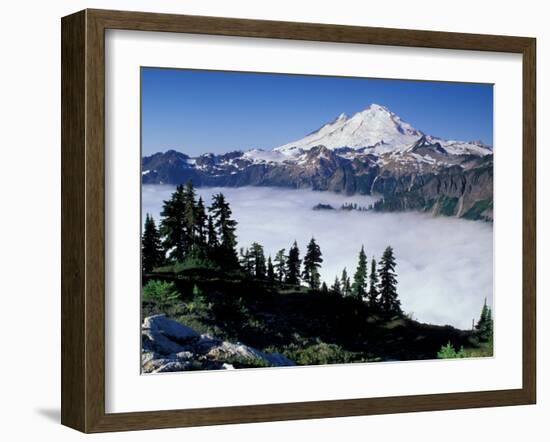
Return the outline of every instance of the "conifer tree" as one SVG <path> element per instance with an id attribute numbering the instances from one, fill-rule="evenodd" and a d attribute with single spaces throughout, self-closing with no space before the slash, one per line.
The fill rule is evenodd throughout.
<path id="1" fill-rule="evenodd" d="M 197 241 L 200 246 L 203 247 L 207 244 L 208 239 L 207 238 L 207 218 L 206 211 L 202 197 L 199 198 L 196 208 L 196 227 Z"/>
<path id="2" fill-rule="evenodd" d="M 475 328 L 481 341 L 488 341 L 492 338 L 493 332 L 493 325 L 492 312 L 490 308 L 487 304 L 487 299 L 485 298 L 480 317 L 475 327 Z"/>
<path id="3" fill-rule="evenodd" d="M 388 314 L 401 314 L 402 312 L 397 292 L 397 280 L 395 271 L 396 263 L 392 248 L 389 245 L 385 250 L 379 264 L 379 272 L 380 282 L 378 286 L 380 295 L 379 305 L 384 312 Z"/>
<path id="4" fill-rule="evenodd" d="M 207 227 L 207 243 L 209 251 L 212 251 L 216 250 L 219 245 L 215 228 L 213 222 L 212 216 L 210 215 L 208 216 Z"/>
<path id="5" fill-rule="evenodd" d="M 167 253 L 169 259 L 173 261 L 182 261 L 186 255 L 188 242 L 185 227 L 186 226 L 184 217 L 185 209 L 184 187 L 179 184 L 169 200 L 164 201 L 161 213 L 162 220 L 160 227 L 160 232 L 163 239 L 163 246 Z"/>
<path id="6" fill-rule="evenodd" d="M 276 254 L 274 260 L 274 265 L 275 275 L 278 282 L 283 282 L 286 277 L 286 273 L 287 257 L 285 254 L 285 249 L 280 249 Z"/>
<path id="7" fill-rule="evenodd" d="M 210 209 L 218 238 L 219 244 L 216 252 L 216 256 L 220 264 L 230 268 L 234 268 L 238 266 L 238 259 L 236 251 L 237 240 L 236 237 L 236 230 L 237 222 L 231 218 L 232 212 L 229 204 L 222 193 L 220 193 L 213 196 L 213 201 Z"/>
<path id="8" fill-rule="evenodd" d="M 352 286 L 352 292 L 354 297 L 360 300 L 363 300 L 367 293 L 367 260 L 363 245 L 359 253 L 358 264 L 356 271 L 354 275 L 354 280 Z"/>
<path id="9" fill-rule="evenodd" d="M 259 279 L 265 279 L 266 275 L 266 263 L 263 246 L 258 243 L 254 242 L 250 248 L 250 254 L 252 258 L 253 262 L 254 272 L 254 276 Z"/>
<path id="10" fill-rule="evenodd" d="M 371 263 L 371 269 L 369 279 L 369 288 L 367 296 L 368 300 L 369 307 L 375 307 L 378 302 L 378 275 L 376 267 L 376 261 L 373 256 Z"/>
<path id="11" fill-rule="evenodd" d="M 327 285 L 323 280 L 323 284 L 322 282 L 320 290 L 323 295 L 327 295 L 329 294 L 329 290 Z"/>
<path id="12" fill-rule="evenodd" d="M 294 241 L 293 246 L 289 249 L 289 253 L 287 258 L 286 281 L 289 284 L 296 285 L 300 285 L 300 270 L 301 262 L 299 249 L 296 241 Z"/>
<path id="13" fill-rule="evenodd" d="M 187 249 L 188 251 L 195 245 L 197 229 L 197 212 L 195 192 L 191 179 L 185 185 L 183 193 L 184 207 L 184 227 Z"/>
<path id="14" fill-rule="evenodd" d="M 333 294 L 340 296 L 342 295 L 342 288 L 338 276 L 336 276 L 333 284 L 331 287 L 331 292 L 332 290 Z"/>
<path id="15" fill-rule="evenodd" d="M 274 267 L 272 261 L 271 256 L 268 257 L 267 266 L 267 278 L 270 283 L 273 283 L 275 280 L 275 274 Z"/>
<path id="16" fill-rule="evenodd" d="M 252 277 L 255 275 L 255 260 L 249 248 L 240 248 L 240 258 L 239 262 L 246 275 Z"/>
<path id="17" fill-rule="evenodd" d="M 316 243 L 314 238 L 311 239 L 307 247 L 306 254 L 303 261 L 304 267 L 303 274 L 302 272 L 303 279 L 309 286 L 312 290 L 318 290 L 320 286 L 320 276 L 319 269 L 322 262 L 323 262 L 322 255 L 319 245 Z"/>
<path id="18" fill-rule="evenodd" d="M 352 293 L 351 282 L 346 269 L 345 267 L 342 272 L 341 282 L 342 286 L 342 295 L 346 297 L 351 295 Z"/>
<path id="19" fill-rule="evenodd" d="M 164 257 L 160 235 L 156 227 L 154 220 L 151 215 L 147 213 L 146 216 L 144 226 L 144 231 L 142 237 L 142 270 L 144 274 L 150 272 L 155 268 L 162 264 Z"/>

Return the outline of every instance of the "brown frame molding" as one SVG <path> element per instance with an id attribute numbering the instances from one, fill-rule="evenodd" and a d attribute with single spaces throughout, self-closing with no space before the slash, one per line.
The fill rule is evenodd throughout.
<path id="1" fill-rule="evenodd" d="M 536 401 L 536 44 L 534 38 L 286 22 L 101 10 L 84 10 L 62 19 L 62 305 L 62 401 L 61 420 L 63 424 L 84 432 L 99 432 L 300 419 L 530 404 Z M 523 383 L 521 389 L 293 403 L 109 414 L 105 414 L 105 305 L 104 301 L 105 189 L 104 171 L 105 135 L 104 35 L 106 29 L 121 29 L 301 40 L 516 53 L 523 55 Z"/>

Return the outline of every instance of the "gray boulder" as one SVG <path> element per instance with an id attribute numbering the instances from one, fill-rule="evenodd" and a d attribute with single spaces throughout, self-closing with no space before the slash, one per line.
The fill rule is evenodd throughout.
<path id="1" fill-rule="evenodd" d="M 177 342 L 186 342 L 198 339 L 201 335 L 191 328 L 168 318 L 163 313 L 158 315 L 151 316 L 144 319 L 142 329 L 147 330 L 151 333 L 159 333 Z"/>
<path id="2" fill-rule="evenodd" d="M 142 327 L 142 373 L 151 373 L 174 372 L 192 370 L 235 369 L 235 362 L 253 365 L 263 360 L 258 366 L 264 365 L 274 367 L 296 365 L 293 361 L 278 353 L 266 353 L 239 342 L 233 343 L 205 334 L 201 335 L 191 328 L 168 318 L 164 315 L 155 315 L 144 319 Z"/>

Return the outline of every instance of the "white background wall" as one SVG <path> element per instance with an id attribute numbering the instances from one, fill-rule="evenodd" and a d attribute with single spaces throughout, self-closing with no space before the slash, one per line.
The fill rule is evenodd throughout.
<path id="1" fill-rule="evenodd" d="M 0 187 L 2 208 L 0 218 L 0 291 L 3 331 L 1 341 L 0 395 L 1 415 L 0 434 L 3 440 L 43 439 L 64 441 L 84 439 L 83 435 L 59 425 L 60 361 L 60 17 L 87 7 L 328 23 L 533 36 L 538 38 L 538 202 L 539 273 L 538 298 L 539 403 L 535 406 L 305 421 L 99 435 L 93 436 L 96 440 L 145 440 L 152 437 L 172 437 L 190 440 L 295 440 L 302 437 L 323 441 L 346 438 L 437 441 L 480 440 L 549 440 L 550 386 L 548 380 L 550 326 L 542 313 L 550 307 L 545 295 L 550 289 L 550 279 L 544 273 L 550 258 L 548 250 L 549 234 L 542 226 L 549 222 L 550 208 L 544 197 L 550 175 L 544 176 L 544 169 L 550 167 L 550 156 L 544 147 L 550 145 L 550 135 L 544 124 L 550 119 L 550 85 L 543 80 L 550 78 L 550 30 L 544 1 L 528 0 L 520 2 L 465 0 L 459 2 L 395 0 L 374 2 L 346 0 L 330 1 L 281 0 L 268 2 L 238 0 L 140 1 L 92 0 L 53 0 L 45 2 L 21 0 L 2 4 L 0 90 Z"/>

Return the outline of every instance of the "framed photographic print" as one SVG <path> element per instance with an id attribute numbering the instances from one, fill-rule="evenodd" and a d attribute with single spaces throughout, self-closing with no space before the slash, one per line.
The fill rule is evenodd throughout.
<path id="1" fill-rule="evenodd" d="M 535 40 L 529 38 L 95 10 L 85 10 L 62 19 L 62 423 L 85 432 L 96 432 L 529 404 L 536 399 L 535 304 L 535 114 Z"/>

